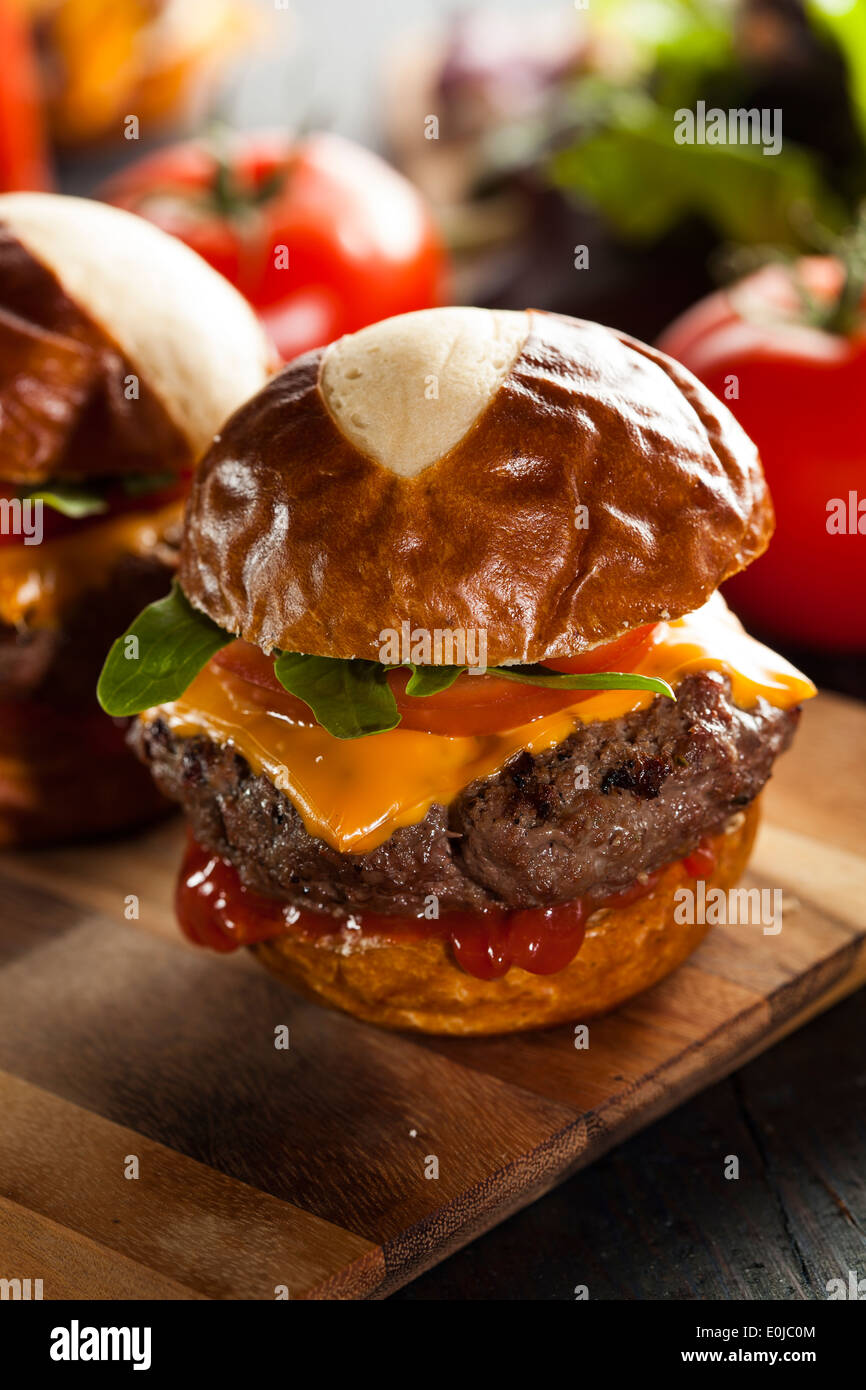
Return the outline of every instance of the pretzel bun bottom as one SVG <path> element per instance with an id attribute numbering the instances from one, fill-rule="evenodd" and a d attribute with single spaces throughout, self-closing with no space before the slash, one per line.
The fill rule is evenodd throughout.
<path id="1" fill-rule="evenodd" d="M 677 889 L 694 886 L 682 863 L 668 866 L 652 893 L 628 906 L 595 914 L 589 921 L 584 944 L 572 964 L 553 976 L 533 975 L 514 966 L 502 980 L 484 981 L 463 972 L 453 962 L 448 943 L 434 938 L 397 944 L 374 938 L 349 944 L 335 937 L 312 941 L 287 935 L 252 947 L 266 968 L 310 998 L 385 1028 L 464 1036 L 509 1033 L 586 1019 L 610 1010 L 662 980 L 694 951 L 710 928 L 705 923 L 685 924 L 675 921 Z M 713 840 L 717 867 L 706 880 L 707 890 L 732 888 L 746 868 L 759 823 L 758 801 L 749 806 L 740 825 Z"/>

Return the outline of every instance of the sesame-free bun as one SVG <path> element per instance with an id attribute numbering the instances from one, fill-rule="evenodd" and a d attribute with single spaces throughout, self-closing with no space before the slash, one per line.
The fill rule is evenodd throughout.
<path id="1" fill-rule="evenodd" d="M 526 312 L 455 307 L 396 316 L 338 340 L 324 353 L 319 386 L 331 416 L 342 433 L 357 449 L 402 478 L 414 478 L 458 445 L 488 405 L 513 366 L 529 332 L 529 316 Z"/>
<path id="2" fill-rule="evenodd" d="M 43 193 L 0 194 L 0 225 L 55 277 L 65 294 L 122 353 L 149 392 L 156 397 L 188 446 L 191 461 L 207 447 L 223 420 L 264 383 L 272 353 L 254 312 L 239 293 L 191 249 L 143 219 L 95 200 Z"/>
<path id="3" fill-rule="evenodd" d="M 358 937 L 354 932 L 315 941 L 287 935 L 253 947 L 260 961 L 277 976 L 309 997 L 371 1023 L 390 1028 L 462 1036 L 514 1032 L 588 1018 L 608 1011 L 663 979 L 694 951 L 709 929 L 705 923 L 677 923 L 676 890 L 695 886 L 680 863 L 667 868 L 650 894 L 628 906 L 597 913 L 590 919 L 584 944 L 572 963 L 555 975 L 534 975 L 514 966 L 503 978 L 487 982 L 465 973 L 453 962 L 449 944 L 439 938 L 401 943 Z M 706 890 L 732 888 L 746 868 L 759 823 L 758 801 L 751 805 L 738 826 L 712 840 L 718 858 L 714 872 L 706 877 Z"/>
<path id="4" fill-rule="evenodd" d="M 292 362 L 232 417 L 199 466 L 189 504 L 179 577 L 190 602 L 231 632 L 261 646 L 328 656 L 377 658 L 384 629 L 480 629 L 486 633 L 488 665 L 575 655 L 638 625 L 695 610 L 726 579 L 763 551 L 772 531 L 772 510 L 756 450 L 729 412 L 690 373 L 660 352 L 600 325 L 546 313 L 447 308 L 426 310 L 383 322 Z"/>

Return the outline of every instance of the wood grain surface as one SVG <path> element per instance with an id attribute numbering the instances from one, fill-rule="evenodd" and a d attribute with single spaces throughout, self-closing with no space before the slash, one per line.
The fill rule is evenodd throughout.
<path id="1" fill-rule="evenodd" d="M 823 696 L 806 710 L 796 746 L 778 765 L 749 882 L 785 894 L 784 926 L 776 937 L 755 926 L 719 927 L 680 972 L 612 1016 L 591 1023 L 589 1050 L 576 1050 L 571 1027 L 506 1039 L 422 1039 L 386 1034 L 302 1001 L 273 981 L 245 955 L 218 958 L 182 944 L 172 918 L 171 897 L 181 831 L 177 821 L 123 843 L 0 858 L 0 1277 L 42 1278 L 45 1297 L 272 1298 L 284 1287 L 292 1298 L 383 1297 L 866 981 L 866 794 L 861 773 L 866 745 L 866 711 L 838 697 Z M 290 1049 L 273 1046 L 277 1026 L 290 1028 Z M 138 920 L 127 920 L 129 896 L 138 901 Z M 138 1178 L 125 1177 L 131 1155 L 138 1160 Z"/>

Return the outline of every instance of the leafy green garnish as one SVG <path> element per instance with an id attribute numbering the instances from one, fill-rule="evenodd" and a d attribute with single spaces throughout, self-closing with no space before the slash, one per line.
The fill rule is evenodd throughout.
<path id="1" fill-rule="evenodd" d="M 406 686 L 406 693 L 411 696 L 424 698 L 441 692 L 451 687 L 466 668 L 459 666 L 426 667 L 413 664 L 411 668 L 411 674 Z M 392 667 L 388 669 L 401 669 L 398 667 Z"/>
<path id="2" fill-rule="evenodd" d="M 137 498 L 161 491 L 172 483 L 176 481 L 176 474 L 169 472 L 148 474 L 130 474 L 119 477 L 118 481 L 126 495 L 133 498 Z"/>
<path id="3" fill-rule="evenodd" d="M 126 716 L 180 698 L 211 656 L 235 639 L 191 605 L 176 581 L 169 595 L 146 608 L 110 649 L 96 690 L 101 707 L 113 716 Z M 388 680 L 389 671 L 409 669 L 406 694 L 422 699 L 446 690 L 469 668 L 465 666 L 389 666 L 365 659 L 345 660 L 276 650 L 273 670 L 282 687 L 308 705 L 318 723 L 337 739 L 354 739 L 391 730 L 401 722 L 396 700 Z M 676 698 L 666 681 L 632 673 L 562 674 L 537 665 L 489 668 L 488 674 L 521 683 L 566 690 L 635 689 Z"/>
<path id="4" fill-rule="evenodd" d="M 138 498 L 160 491 L 174 481 L 175 475 L 171 473 L 129 474 L 110 479 L 102 479 L 85 482 L 75 482 L 63 479 L 48 480 L 25 494 L 31 500 L 39 500 L 56 511 L 70 518 L 79 519 L 104 513 L 108 510 L 109 502 L 106 493 L 111 489 L 119 487 L 127 497 Z"/>
<path id="5" fill-rule="evenodd" d="M 560 673 L 537 667 L 505 666 L 491 669 L 491 673 L 500 678 L 543 687 L 570 690 L 646 690 L 672 699 L 676 698 L 670 685 L 662 679 L 631 673 L 607 672 L 576 674 Z"/>
<path id="6" fill-rule="evenodd" d="M 39 500 L 56 511 L 67 517 L 78 519 L 93 515 L 104 513 L 109 507 L 105 497 L 96 489 L 75 483 L 58 481 L 46 483 L 26 494 L 30 500 Z"/>
<path id="7" fill-rule="evenodd" d="M 346 660 L 283 652 L 279 652 L 274 663 L 274 673 L 282 686 L 309 706 L 319 723 L 337 738 L 352 739 L 393 729 L 399 722 L 395 698 L 387 682 L 387 669 L 379 663 L 361 659 Z"/>
<path id="8" fill-rule="evenodd" d="M 179 698 L 211 657 L 234 639 L 212 620 L 192 607 L 175 580 L 169 595 L 145 608 L 121 637 L 115 641 L 106 659 L 97 687 L 97 699 L 108 714 L 118 717 L 132 715 L 150 707 Z"/>
<path id="9" fill-rule="evenodd" d="M 404 668 L 360 660 L 346 660 L 282 653 L 277 655 L 273 671 L 283 687 L 310 707 L 320 725 L 337 738 L 357 738 L 393 729 L 401 722 L 395 697 L 387 681 L 387 672 Z M 549 671 L 540 666 L 491 667 L 487 674 L 522 683 L 565 690 L 640 689 L 675 699 L 672 688 L 663 680 L 629 673 L 572 674 Z M 468 668 L 464 666 L 423 667 L 411 664 L 405 693 L 422 699 L 449 688 Z"/>

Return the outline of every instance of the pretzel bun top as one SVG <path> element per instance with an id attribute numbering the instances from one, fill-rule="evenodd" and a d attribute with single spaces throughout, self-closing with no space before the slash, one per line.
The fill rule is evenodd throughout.
<path id="1" fill-rule="evenodd" d="M 0 194 L 0 345 L 3 397 L 20 430 L 3 441 L 4 477 L 131 471 L 149 465 L 186 466 L 198 458 L 224 419 L 265 382 L 272 352 L 255 315 L 241 295 L 188 247 L 141 218 L 94 200 L 43 193 Z M 86 449 L 75 438 L 80 428 L 88 435 Z M 125 387 L 131 373 L 137 381 L 133 391 Z"/>
<path id="2" fill-rule="evenodd" d="M 293 361 L 230 419 L 198 467 L 189 501 L 179 577 L 190 602 L 229 631 L 259 646 L 328 656 L 377 658 L 385 630 L 484 630 L 489 665 L 576 655 L 636 626 L 693 611 L 724 580 L 765 550 L 773 526 L 772 508 L 756 449 L 725 407 L 686 370 L 657 350 L 597 324 L 546 313 L 449 308 L 427 310 L 384 321 Z"/>

